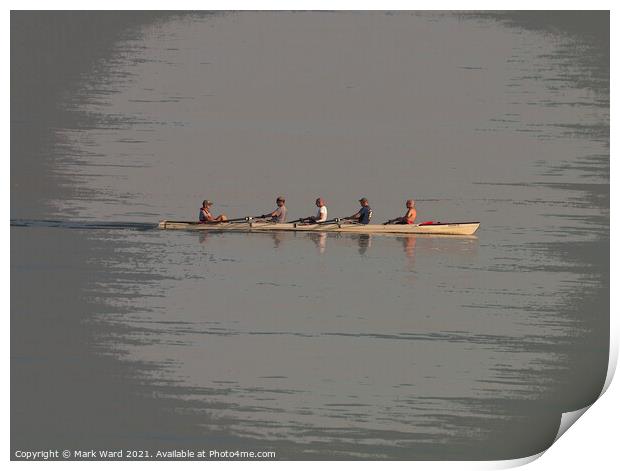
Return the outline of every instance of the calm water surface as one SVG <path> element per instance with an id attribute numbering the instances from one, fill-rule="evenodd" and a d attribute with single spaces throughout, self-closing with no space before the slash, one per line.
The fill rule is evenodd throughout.
<path id="1" fill-rule="evenodd" d="M 558 15 L 551 29 L 539 16 L 352 13 L 225 13 L 90 18 L 94 32 L 73 31 L 84 40 L 70 52 L 75 59 L 41 86 L 12 78 L 12 448 L 45 447 L 274 450 L 280 459 L 506 459 L 536 454 L 553 441 L 563 411 L 579 409 L 596 399 L 607 369 L 609 304 L 609 45 L 598 34 L 573 28 L 575 17 Z M 314 197 L 324 196 L 333 217 L 354 213 L 359 196 L 368 196 L 379 223 L 401 213 L 405 198 L 416 198 L 420 220 L 481 220 L 477 238 L 319 234 L 197 234 L 153 229 L 159 218 L 193 219 L 203 198 L 215 200 L 215 211 L 241 216 L 269 211 L 277 194 L 286 194 L 290 217 L 312 215 Z M 30 50 L 19 35 L 42 41 L 77 21 L 70 16 L 22 13 L 11 20 L 27 27 L 11 41 L 19 58 Z M 28 60 L 16 58 L 18 70 L 27 70 Z M 38 101 L 36 87 L 49 98 Z"/>

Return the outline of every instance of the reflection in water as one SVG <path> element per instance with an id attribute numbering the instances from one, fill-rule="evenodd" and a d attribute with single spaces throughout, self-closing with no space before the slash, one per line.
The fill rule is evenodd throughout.
<path id="1" fill-rule="evenodd" d="M 315 233 L 309 233 L 307 234 L 309 238 L 313 241 L 318 249 L 319 254 L 323 254 L 324 253 L 326 249 L 327 239 L 327 233 L 323 232 L 317 232 Z"/>
<path id="2" fill-rule="evenodd" d="M 206 245 L 207 242 L 210 236 L 210 234 L 208 234 L 208 231 L 198 231 L 199 236 L 198 237 L 199 243 L 202 244 Z"/>
<path id="3" fill-rule="evenodd" d="M 407 266 L 410 270 L 414 268 L 415 257 L 415 253 L 416 241 L 417 239 L 415 235 L 409 235 L 407 236 L 398 238 L 402 243 L 405 254 L 407 261 Z"/>
<path id="4" fill-rule="evenodd" d="M 359 251 L 360 255 L 364 255 L 371 246 L 371 235 L 369 234 L 361 234 L 357 237 L 358 241 Z"/>
<path id="5" fill-rule="evenodd" d="M 162 366 L 147 375 L 155 383 L 174 381 L 176 398 L 201 401 L 203 409 L 217 413 L 215 418 L 199 416 L 205 430 L 217 436 L 252 437 L 268 444 L 286 439 L 289 452 L 297 446 L 319 452 L 337 439 L 348 455 L 359 446 L 361 435 L 368 456 L 398 455 L 409 456 L 415 444 L 453 439 L 466 440 L 474 430 L 488 438 L 485 420 L 497 397 L 533 400 L 539 393 L 527 386 L 545 376 L 551 359 L 544 348 L 555 331 L 539 332 L 544 323 L 523 326 L 522 317 L 513 315 L 518 306 L 498 312 L 494 307 L 507 297 L 503 285 L 525 286 L 519 273 L 509 273 L 510 280 L 494 283 L 492 277 L 472 278 L 472 270 L 478 263 L 475 238 L 373 236 L 371 251 L 368 238 L 353 234 L 310 233 L 298 238 L 294 233 L 281 233 L 279 247 L 273 244 L 272 234 L 245 233 L 213 234 L 209 241 L 209 258 L 195 256 L 196 236 L 187 232 L 155 231 L 117 235 L 114 245 L 121 248 L 109 269 L 115 278 L 130 280 L 138 265 L 143 272 L 163 275 L 156 283 L 140 282 L 99 286 L 98 297 L 106 299 L 110 309 L 125 310 L 127 290 L 139 292 L 140 308 L 127 317 L 121 314 L 113 319 L 136 331 L 134 335 L 100 342 L 112 352 L 119 341 L 124 347 L 122 359 Z M 403 264 L 403 248 L 415 246 L 416 280 Z M 532 303 L 533 297 L 520 292 L 510 301 Z M 330 244 L 329 256 L 317 258 L 313 244 L 322 251 Z M 547 273 L 527 278 L 537 287 Z M 223 296 L 233 282 L 235 296 Z M 444 428 L 447 414 L 452 422 L 448 433 Z M 555 322 L 555 317 L 548 313 L 544 322 Z M 469 401 L 493 398 L 489 404 Z M 404 251 L 407 262 L 413 253 Z M 350 256 L 365 250 L 365 256 Z M 144 249 L 134 253 L 135 244 Z"/>
<path id="6" fill-rule="evenodd" d="M 284 239 L 283 233 L 274 231 L 271 234 L 272 239 L 274 248 L 279 248 Z"/>
<path id="7" fill-rule="evenodd" d="M 441 253 L 457 255 L 473 255 L 477 253 L 478 241 L 478 236 L 432 236 L 415 234 L 394 236 L 389 234 L 376 235 L 370 234 L 358 234 L 315 232 L 300 233 L 296 232 L 275 231 L 267 233 L 250 233 L 249 238 L 259 238 L 268 237 L 273 241 L 272 249 L 283 249 L 283 242 L 288 239 L 295 238 L 302 240 L 311 240 L 318 249 L 319 254 L 325 253 L 329 239 L 334 244 L 343 245 L 350 245 L 357 244 L 359 254 L 364 255 L 368 254 L 373 245 L 373 236 L 383 240 L 382 246 L 395 240 L 401 243 L 408 263 L 407 267 L 411 269 L 414 265 L 416 249 L 416 244 L 423 253 Z M 199 244 L 205 244 L 215 233 L 208 231 L 197 231 Z"/>

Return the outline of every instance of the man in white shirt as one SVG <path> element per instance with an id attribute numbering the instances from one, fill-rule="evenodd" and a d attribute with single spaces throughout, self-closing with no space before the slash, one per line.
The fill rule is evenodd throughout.
<path id="1" fill-rule="evenodd" d="M 327 221 L 327 208 L 323 199 L 319 197 L 315 202 L 316 206 L 319 208 L 316 216 L 311 216 L 302 220 L 302 222 L 306 222 L 315 224 Z"/>

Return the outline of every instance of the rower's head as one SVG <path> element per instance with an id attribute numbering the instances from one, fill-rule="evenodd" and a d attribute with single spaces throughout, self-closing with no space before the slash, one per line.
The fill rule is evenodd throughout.
<path id="1" fill-rule="evenodd" d="M 320 197 L 316 199 L 315 203 L 317 207 L 321 207 L 325 205 L 325 200 Z"/>
<path id="2" fill-rule="evenodd" d="M 213 203 L 212 202 L 208 200 L 204 200 L 202 204 L 203 208 L 206 208 L 210 207 Z"/>
<path id="3" fill-rule="evenodd" d="M 368 206 L 369 203 L 367 198 L 365 197 L 363 197 L 359 199 L 359 202 L 362 207 Z"/>
<path id="4" fill-rule="evenodd" d="M 276 204 L 279 206 L 283 206 L 285 203 L 285 198 L 282 196 L 278 196 L 276 200 Z"/>
<path id="5" fill-rule="evenodd" d="M 410 209 L 414 207 L 415 207 L 415 201 L 411 199 L 410 199 L 406 201 L 406 207 Z"/>

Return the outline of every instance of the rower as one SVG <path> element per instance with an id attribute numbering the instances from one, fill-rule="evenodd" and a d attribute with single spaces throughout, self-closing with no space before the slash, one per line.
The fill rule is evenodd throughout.
<path id="1" fill-rule="evenodd" d="M 355 214 L 351 216 L 343 219 L 348 220 L 352 220 L 360 224 L 369 224 L 370 220 L 372 216 L 372 210 L 369 205 L 368 199 L 364 197 L 358 200 L 361 206 L 360 210 Z"/>
<path id="2" fill-rule="evenodd" d="M 208 200 L 204 200 L 200 209 L 199 214 L 199 219 L 200 223 L 223 222 L 227 221 L 228 219 L 226 215 L 222 214 L 216 217 L 211 214 L 209 209 L 213 203 Z"/>
<path id="3" fill-rule="evenodd" d="M 406 205 L 407 211 L 404 216 L 398 218 L 393 221 L 397 224 L 414 224 L 416 218 L 417 212 L 415 208 L 415 201 L 411 199 L 406 201 Z"/>
<path id="4" fill-rule="evenodd" d="M 325 222 L 327 219 L 327 208 L 323 199 L 319 197 L 315 202 L 316 206 L 319 208 L 316 216 L 312 216 L 302 219 L 302 222 L 306 222 L 314 224 L 319 223 Z"/>
<path id="5" fill-rule="evenodd" d="M 273 211 L 269 213 L 262 215 L 261 218 L 271 218 L 271 222 L 279 223 L 283 223 L 286 221 L 286 217 L 287 209 L 285 205 L 285 198 L 282 196 L 278 196 L 276 200 L 277 208 Z"/>

